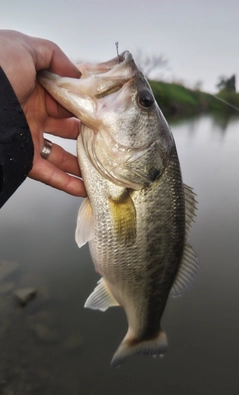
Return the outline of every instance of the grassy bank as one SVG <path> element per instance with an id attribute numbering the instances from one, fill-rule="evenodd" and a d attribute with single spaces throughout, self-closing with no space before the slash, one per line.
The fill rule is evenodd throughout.
<path id="1" fill-rule="evenodd" d="M 192 90 L 187 88 L 182 85 L 174 83 L 168 83 L 160 81 L 149 81 L 156 99 L 160 107 L 165 115 L 180 115 L 185 116 L 214 111 L 227 114 L 230 113 L 238 113 L 235 109 L 227 105 L 225 102 L 227 102 L 239 109 L 239 93 L 223 90 L 216 95 L 219 99 L 215 98 L 213 95 L 197 90 Z M 219 100 L 220 98 L 223 102 Z"/>

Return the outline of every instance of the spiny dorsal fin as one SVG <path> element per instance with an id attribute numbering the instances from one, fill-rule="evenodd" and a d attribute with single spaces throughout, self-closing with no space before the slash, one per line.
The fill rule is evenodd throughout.
<path id="1" fill-rule="evenodd" d="M 115 299 L 112 294 L 105 282 L 103 278 L 102 278 L 98 281 L 97 285 L 98 284 L 94 290 L 90 295 L 86 301 L 84 307 L 90 308 L 93 309 L 97 309 L 103 311 L 107 310 L 110 307 L 115 306 L 119 306 L 119 304 Z"/>
<path id="2" fill-rule="evenodd" d="M 197 202 L 195 199 L 196 194 L 194 193 L 192 188 L 185 184 L 184 185 L 184 189 L 185 207 L 185 211 L 186 231 L 186 237 L 188 237 L 192 223 L 194 220 L 195 215 L 196 216 L 195 212 L 197 208 L 196 207 Z"/>
<path id="3" fill-rule="evenodd" d="M 78 246 L 80 248 L 89 241 L 92 240 L 93 236 L 93 218 L 91 205 L 89 199 L 90 198 L 85 198 L 82 203 L 78 212 L 77 223 L 77 225 L 75 233 L 75 239 Z"/>
<path id="4" fill-rule="evenodd" d="M 176 277 L 173 285 L 170 292 L 170 296 L 177 296 L 181 295 L 185 292 L 190 290 L 195 284 L 198 280 L 199 275 L 201 270 L 200 271 L 200 266 L 196 255 L 192 248 L 189 244 L 185 243 L 184 251 Z"/>

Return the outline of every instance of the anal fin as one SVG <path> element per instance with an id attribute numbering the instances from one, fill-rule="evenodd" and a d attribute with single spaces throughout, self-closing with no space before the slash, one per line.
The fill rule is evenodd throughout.
<path id="1" fill-rule="evenodd" d="M 107 310 L 110 307 L 115 306 L 119 306 L 119 304 L 115 299 L 112 294 L 105 282 L 103 278 L 102 278 L 98 281 L 98 285 L 90 295 L 86 301 L 84 307 L 93 309 L 97 309 L 103 311 Z"/>

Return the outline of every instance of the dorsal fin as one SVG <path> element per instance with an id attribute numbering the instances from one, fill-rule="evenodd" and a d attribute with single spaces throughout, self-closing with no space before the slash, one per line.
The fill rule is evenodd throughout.
<path id="1" fill-rule="evenodd" d="M 78 212 L 77 223 L 77 225 L 75 233 L 75 238 L 76 242 L 80 248 L 89 241 L 92 240 L 93 236 L 93 221 L 92 208 L 90 203 L 89 198 L 85 198 L 82 203 Z"/>
<path id="2" fill-rule="evenodd" d="M 194 218 L 196 215 L 195 213 L 197 209 L 196 206 L 197 202 L 195 198 L 196 194 L 194 193 L 192 188 L 185 184 L 184 185 L 184 189 L 185 207 L 185 211 L 186 231 L 186 239 L 188 236 L 190 231 L 191 225 L 192 227 L 192 222 L 194 222 Z"/>
<path id="3" fill-rule="evenodd" d="M 185 243 L 184 251 L 176 277 L 170 292 L 170 296 L 177 296 L 181 295 L 185 292 L 190 290 L 195 284 L 198 280 L 199 275 L 201 270 L 200 271 L 200 266 L 196 255 L 192 248 L 189 244 Z"/>
<path id="4" fill-rule="evenodd" d="M 198 279 L 200 272 L 200 267 L 197 256 L 190 245 L 186 241 L 183 253 L 177 274 L 170 292 L 170 296 L 178 296 L 189 290 L 194 286 Z M 185 215 L 186 229 L 185 227 L 186 235 L 186 240 L 187 240 L 192 224 L 194 220 L 196 208 L 196 203 L 195 194 L 192 188 L 185 184 L 184 185 L 185 211 Z"/>

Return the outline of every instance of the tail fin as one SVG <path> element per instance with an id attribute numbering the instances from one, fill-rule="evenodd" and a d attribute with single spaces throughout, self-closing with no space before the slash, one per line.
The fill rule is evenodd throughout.
<path id="1" fill-rule="evenodd" d="M 136 340 L 128 339 L 127 335 L 120 345 L 115 353 L 111 362 L 111 366 L 114 367 L 118 366 L 126 359 L 132 355 L 139 354 L 145 354 L 155 356 L 163 355 L 167 351 L 168 345 L 167 341 L 167 337 L 164 331 L 161 328 L 159 334 L 154 338 L 137 342 Z"/>

